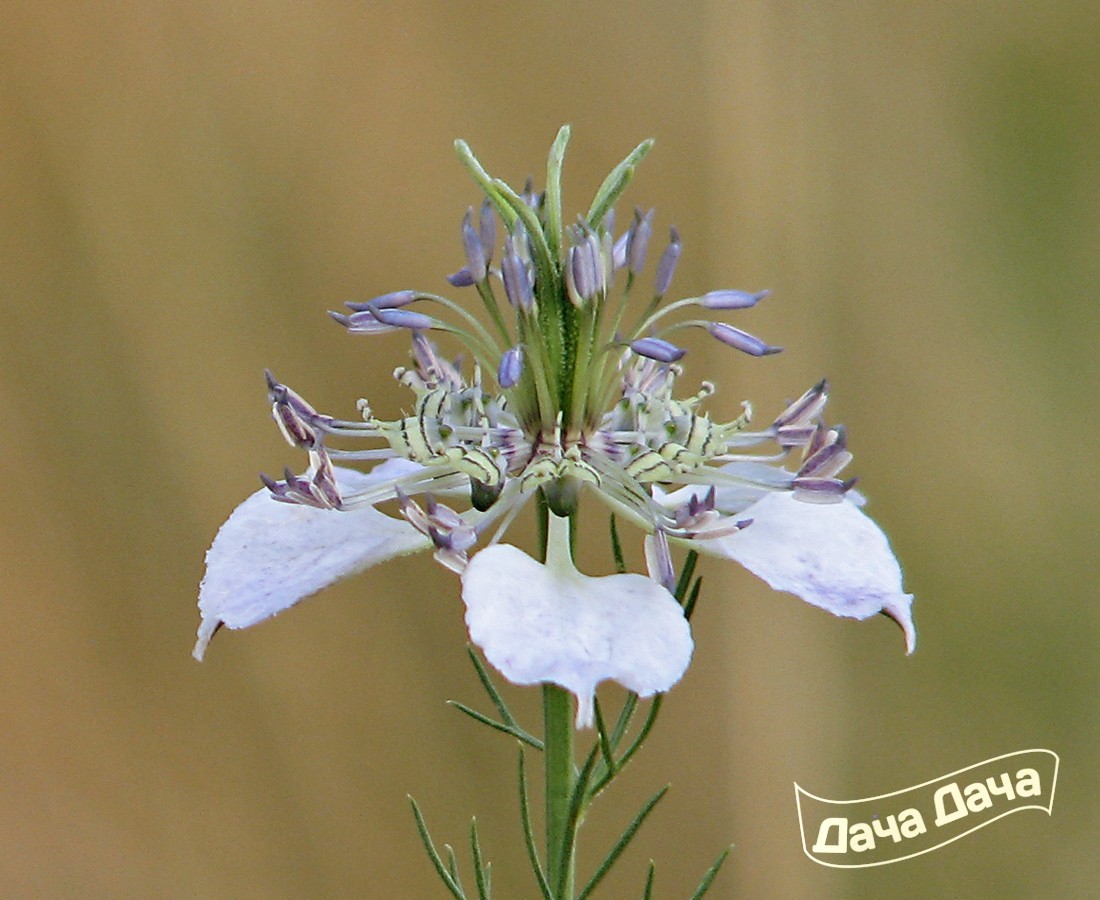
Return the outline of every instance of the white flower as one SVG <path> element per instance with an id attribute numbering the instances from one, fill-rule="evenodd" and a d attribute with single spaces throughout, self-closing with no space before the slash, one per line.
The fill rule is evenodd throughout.
<path id="1" fill-rule="evenodd" d="M 267 376 L 273 415 L 287 441 L 309 454 L 306 473 L 290 472 L 244 502 L 222 528 L 208 553 L 196 657 L 221 625 L 241 629 L 276 614 L 337 579 L 401 554 L 434 547 L 436 560 L 462 575 L 470 637 L 508 678 L 518 683 L 555 682 L 578 695 L 578 722 L 589 723 L 596 684 L 610 678 L 643 696 L 666 690 L 680 678 L 691 656 L 691 638 L 680 606 L 669 592 L 675 578 L 670 546 L 682 545 L 739 562 L 774 586 L 840 616 L 861 618 L 883 611 L 901 623 L 910 652 L 916 637 L 899 567 L 882 532 L 853 503 L 840 473 L 851 459 L 844 430 L 823 423 L 827 385 L 816 384 L 763 429 L 751 431 L 752 406 L 732 422 L 713 422 L 703 408 L 715 387 L 707 381 L 690 397 L 674 395 L 685 350 L 667 339 L 672 332 L 693 327 L 754 358 L 781 350 L 727 323 L 673 316 L 720 314 L 752 307 L 768 293 L 721 290 L 663 304 L 682 249 L 673 228 L 642 311 L 628 314 L 630 294 L 645 261 L 652 215 L 639 213 L 616 241 L 610 211 L 650 144 L 643 143 L 604 182 L 586 217 L 560 231 L 559 192 L 519 194 L 487 175 L 461 141 L 458 152 L 489 198 L 476 228 L 470 211 L 461 226 L 467 265 L 449 279 L 454 286 L 475 287 L 488 313 L 488 327 L 448 298 L 411 290 L 388 293 L 331 315 L 352 334 L 412 333 L 412 364 L 393 373 L 414 394 L 410 410 L 400 419 L 382 420 L 361 400 L 358 421 L 321 415 L 295 392 Z M 645 532 L 650 575 L 583 576 L 571 563 L 562 523 L 577 513 L 582 494 L 597 498 Z M 554 525 L 545 566 L 499 540 L 510 522 L 536 493 L 544 498 Z M 441 356 L 428 331 L 462 343 L 474 361 L 471 375 Z M 507 228 L 499 269 L 493 267 L 494 211 Z M 382 461 L 367 475 L 334 463 Z M 377 504 L 399 503 L 402 519 L 382 513 Z M 414 303 L 438 311 L 438 317 L 406 308 Z M 455 510 L 438 497 L 469 499 Z M 365 450 L 344 447 L 358 439 L 371 443 Z M 616 298 L 616 276 L 626 281 Z"/>

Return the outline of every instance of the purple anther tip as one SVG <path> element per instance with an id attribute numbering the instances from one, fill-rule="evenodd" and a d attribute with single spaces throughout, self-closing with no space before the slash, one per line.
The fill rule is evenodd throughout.
<path id="1" fill-rule="evenodd" d="M 468 287 L 474 285 L 476 282 L 468 267 L 464 267 L 458 271 L 447 276 L 447 281 L 454 287 Z"/>
<path id="2" fill-rule="evenodd" d="M 782 347 L 769 345 L 756 337 L 735 327 L 722 323 L 711 323 L 705 327 L 711 335 L 726 344 L 750 355 L 758 357 L 774 354 L 782 351 Z"/>
<path id="3" fill-rule="evenodd" d="M 655 278 L 655 296 L 663 297 L 670 285 L 681 251 L 681 243 L 678 231 L 675 227 L 670 227 L 670 242 L 663 253 L 659 261 Z"/>
<path id="4" fill-rule="evenodd" d="M 631 342 L 630 347 L 632 351 L 641 356 L 664 363 L 672 363 L 677 361 L 685 355 L 687 351 L 667 341 L 658 338 L 646 337 Z"/>
<path id="5" fill-rule="evenodd" d="M 523 369 L 523 355 L 521 347 L 512 347 L 503 354 L 498 370 L 498 382 L 502 388 L 507 389 L 516 385 L 520 379 Z"/>
<path id="6" fill-rule="evenodd" d="M 732 290 L 717 290 L 709 292 L 700 298 L 702 307 L 714 310 L 727 310 L 749 308 L 754 306 L 771 292 L 767 290 L 754 293 L 745 291 Z"/>
<path id="7" fill-rule="evenodd" d="M 354 312 L 376 309 L 397 309 L 408 305 L 417 299 L 417 293 L 411 289 L 387 293 L 376 297 L 368 301 L 349 301 L 344 304 Z"/>
<path id="8" fill-rule="evenodd" d="M 487 267 L 486 255 L 479 230 L 472 223 L 473 211 L 471 207 L 467 212 L 462 225 L 462 235 L 464 248 L 467 260 L 467 268 L 474 283 L 480 282 L 486 277 Z"/>
<path id="9" fill-rule="evenodd" d="M 654 213 L 653 208 L 643 215 L 640 209 L 636 209 L 633 221 L 629 230 L 625 251 L 626 262 L 632 274 L 637 275 L 644 265 L 651 232 L 651 221 Z"/>
<path id="10" fill-rule="evenodd" d="M 533 291 L 526 265 L 522 259 L 514 253 L 508 253 L 503 259 L 501 265 L 501 271 L 507 297 L 512 306 L 527 311 L 531 309 L 533 301 Z"/>
<path id="11" fill-rule="evenodd" d="M 622 234 L 614 243 L 612 253 L 612 259 L 613 269 L 617 271 L 625 267 L 627 263 L 627 247 L 631 232 L 627 231 Z"/>
<path id="12" fill-rule="evenodd" d="M 486 264 L 491 261 L 496 240 L 496 223 L 491 202 L 487 199 L 483 201 L 480 213 L 478 232 Z"/>
<path id="13" fill-rule="evenodd" d="M 409 310 L 395 309 L 385 309 L 371 307 L 368 311 L 373 314 L 378 321 L 391 327 L 404 328 L 420 331 L 433 328 L 434 320 L 429 316 Z"/>

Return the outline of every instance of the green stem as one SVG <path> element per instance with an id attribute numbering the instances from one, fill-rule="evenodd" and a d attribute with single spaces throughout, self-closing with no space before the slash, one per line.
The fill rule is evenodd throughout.
<path id="1" fill-rule="evenodd" d="M 566 841 L 570 830 L 571 803 L 576 777 L 574 757 L 573 706 L 570 692 L 556 685 L 547 683 L 542 685 L 544 720 L 545 805 L 546 817 L 546 875 L 557 900 L 572 900 L 574 888 L 575 841 Z M 550 541 L 550 515 L 548 503 L 541 491 L 537 495 L 537 514 L 540 554 L 544 564 L 547 560 Z"/>
<path id="2" fill-rule="evenodd" d="M 543 690 L 546 803 L 546 851 L 548 880 L 556 889 L 555 896 L 560 900 L 572 900 L 574 888 L 574 849 L 572 840 L 566 847 L 575 774 L 573 752 L 573 713 L 571 696 L 565 689 L 552 684 L 543 684 Z"/>

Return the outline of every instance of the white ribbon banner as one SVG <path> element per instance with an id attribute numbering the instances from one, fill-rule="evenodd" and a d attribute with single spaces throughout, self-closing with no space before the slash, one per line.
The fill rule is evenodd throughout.
<path id="1" fill-rule="evenodd" d="M 1058 756 L 1048 749 L 1031 749 L 1002 755 L 921 784 L 879 796 L 852 800 L 831 800 L 813 795 L 794 783 L 803 850 L 810 859 L 822 865 L 839 868 L 857 868 L 889 864 L 933 851 L 1012 813 L 1027 809 L 1040 809 L 1051 815 L 1059 762 Z"/>

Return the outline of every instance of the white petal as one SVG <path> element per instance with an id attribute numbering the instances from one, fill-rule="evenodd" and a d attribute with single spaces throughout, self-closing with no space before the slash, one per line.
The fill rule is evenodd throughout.
<path id="1" fill-rule="evenodd" d="M 807 602 L 840 616 L 864 619 L 882 611 L 898 622 L 905 634 L 908 653 L 915 648 L 916 635 L 911 613 L 912 595 L 903 592 L 901 570 L 883 531 L 853 503 L 813 504 L 797 501 L 786 492 L 768 494 L 738 515 L 753 520 L 750 526 L 732 535 L 692 543 L 697 550 L 733 558 L 776 589 L 793 593 Z"/>
<path id="2" fill-rule="evenodd" d="M 344 511 L 318 509 L 277 501 L 263 488 L 239 505 L 220 529 L 206 557 L 207 571 L 200 587 L 199 607 L 202 618 L 193 655 L 200 660 L 212 635 L 222 624 L 234 629 L 248 627 L 278 613 L 341 578 L 398 555 L 426 548 L 430 542 L 405 521 L 385 515 L 368 505 Z M 342 493 L 351 493 L 407 472 L 404 468 L 391 466 L 389 461 L 368 474 L 345 468 L 334 469 L 338 485 Z"/>
<path id="3" fill-rule="evenodd" d="M 483 650 L 488 660 L 516 685 L 552 682 L 572 691 L 578 698 L 577 727 L 592 725 L 594 691 L 600 682 L 611 678 L 643 697 L 668 690 L 681 678 L 690 661 L 693 645 L 688 624 L 678 603 L 665 587 L 638 573 L 593 578 L 580 573 L 568 559 L 568 552 L 553 554 L 547 565 L 542 565 L 514 546 L 499 544 L 484 549 L 471 559 L 463 576 L 463 598 L 467 606 L 466 621 L 472 640 Z"/>

